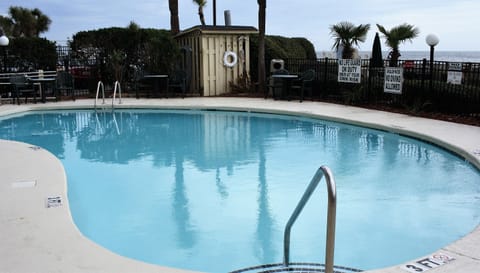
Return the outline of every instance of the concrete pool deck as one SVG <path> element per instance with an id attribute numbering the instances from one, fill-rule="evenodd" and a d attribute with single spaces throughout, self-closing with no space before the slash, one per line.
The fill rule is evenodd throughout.
<path id="1" fill-rule="evenodd" d="M 134 272 L 192 272 L 144 263 L 115 254 L 84 237 L 73 223 L 70 213 L 67 197 L 66 175 L 61 162 L 46 150 L 24 143 L 0 140 L 0 252 L 0 272 L 17 273 L 46 272 Z M 292 114 L 314 117 L 360 125 L 407 135 L 438 144 L 458 154 L 480 169 L 480 127 L 458 124 L 354 107 L 316 102 L 277 101 L 254 98 L 187 98 L 183 99 L 123 99 L 123 104 L 114 107 L 131 108 L 219 109 Z M 469 273 L 480 272 L 480 225 L 475 230 L 463 238 L 435 252 L 443 254 L 456 259 L 450 263 L 430 269 L 429 272 L 448 273 L 460 272 Z M 0 117 L 32 110 L 65 109 L 84 109 L 93 107 L 93 100 L 64 101 L 54 103 L 17 105 L 5 104 L 0 105 Z M 401 264 L 387 268 L 370 271 L 377 273 L 403 273 L 408 272 Z M 426 261 L 426 266 L 418 263 L 422 257 L 407 263 L 425 270 L 436 265 Z M 61 206 L 56 203 L 60 198 Z"/>

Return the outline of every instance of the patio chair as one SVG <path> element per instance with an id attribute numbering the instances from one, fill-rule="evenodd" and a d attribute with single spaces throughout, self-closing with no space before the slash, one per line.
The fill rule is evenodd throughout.
<path id="1" fill-rule="evenodd" d="M 56 78 L 56 98 L 63 96 L 61 95 L 63 94 L 70 95 L 75 102 L 74 90 L 75 90 L 74 84 L 74 80 L 73 76 L 69 73 L 64 71 L 60 72 L 58 72 Z"/>
<path id="2" fill-rule="evenodd" d="M 36 103 L 36 99 L 38 92 L 39 91 L 35 89 L 35 87 L 32 83 L 28 81 L 27 77 L 24 75 L 15 75 L 11 77 L 10 78 L 10 83 L 12 86 L 14 94 L 14 101 L 16 98 L 17 104 L 20 104 L 20 99 L 19 101 L 20 96 L 24 95 L 25 97 L 25 103 L 27 103 L 28 96 L 30 95 L 34 98 L 34 103 Z"/>
<path id="3" fill-rule="evenodd" d="M 300 102 L 304 101 L 304 96 L 305 92 L 309 92 L 311 98 L 313 99 L 313 94 L 312 90 L 313 85 L 313 81 L 315 77 L 315 72 L 313 69 L 309 69 L 303 73 L 302 74 L 300 78 L 294 81 L 291 87 L 290 87 L 293 92 L 298 91 L 300 94 Z"/>
<path id="4" fill-rule="evenodd" d="M 265 99 L 267 98 L 269 93 L 271 93 L 273 99 L 277 99 L 277 91 L 279 88 L 280 92 L 282 98 L 283 95 L 284 83 L 282 79 L 276 79 L 272 77 L 268 77 L 270 78 L 267 78 L 267 88 L 265 91 Z M 275 71 L 272 75 L 287 75 L 289 74 L 288 70 L 284 69 L 280 69 Z"/>
<path id="5" fill-rule="evenodd" d="M 186 85 L 187 73 L 183 70 L 176 70 L 168 77 L 167 90 L 167 97 L 170 90 L 171 89 L 178 89 L 180 90 L 182 94 L 182 98 L 184 98 L 186 93 L 186 89 L 187 83 Z"/>

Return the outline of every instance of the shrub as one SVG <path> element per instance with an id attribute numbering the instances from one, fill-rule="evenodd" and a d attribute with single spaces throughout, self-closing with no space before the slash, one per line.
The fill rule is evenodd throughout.
<path id="1" fill-rule="evenodd" d="M 7 65 L 10 70 L 15 70 L 20 72 L 35 71 L 39 69 L 48 70 L 56 70 L 56 62 L 57 58 L 56 51 L 56 44 L 44 38 L 30 37 L 32 38 L 20 37 L 18 38 L 12 38 L 8 47 L 8 58 Z"/>
<path id="2" fill-rule="evenodd" d="M 304 59 L 316 60 L 316 53 L 313 44 L 305 38 L 290 38 L 279 36 L 266 36 L 265 41 L 265 56 L 267 72 L 268 73 L 269 66 L 268 62 L 272 59 L 287 59 L 291 58 Z M 250 41 L 251 63 L 251 72 L 250 74 L 253 81 L 257 81 L 258 71 L 258 35 L 252 35 Z"/>
<path id="3" fill-rule="evenodd" d="M 167 74 L 171 72 L 178 60 L 179 52 L 179 48 L 169 31 L 156 29 L 142 29 L 132 25 L 127 28 L 121 28 L 115 27 L 96 30 L 79 32 L 73 36 L 73 39 L 70 43 L 72 54 L 71 58 L 78 60 L 85 64 L 94 65 L 99 69 L 99 77 L 107 81 L 111 81 L 120 78 L 131 80 L 134 76 L 136 68 L 147 71 L 151 73 L 158 73 Z M 118 67 L 121 67 L 122 75 L 118 75 Z"/>

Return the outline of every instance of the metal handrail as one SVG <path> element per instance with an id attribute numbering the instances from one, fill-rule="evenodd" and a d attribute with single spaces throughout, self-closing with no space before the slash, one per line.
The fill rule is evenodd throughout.
<path id="1" fill-rule="evenodd" d="M 114 86 L 114 91 L 112 101 L 112 110 L 114 107 L 114 103 L 117 91 L 117 87 L 118 87 L 119 97 L 119 104 L 122 104 L 121 95 L 121 87 L 119 81 L 115 81 Z"/>
<path id="2" fill-rule="evenodd" d="M 102 104 L 105 104 L 105 98 L 104 85 L 102 81 L 99 81 L 97 85 L 97 89 L 96 94 L 94 105 L 94 106 L 96 110 L 98 98 L 100 89 L 101 89 L 102 93 L 102 100 L 103 98 Z"/>
<path id="3" fill-rule="evenodd" d="M 329 168 L 325 166 L 321 166 L 317 171 L 311 181 L 302 197 L 287 223 L 284 234 L 284 266 L 289 267 L 289 261 L 290 239 L 290 234 L 292 226 L 293 225 L 319 183 L 323 176 L 325 176 L 326 180 L 328 195 L 328 205 L 327 224 L 326 245 L 325 268 L 325 273 L 333 273 L 334 259 L 335 232 L 336 214 L 336 188 L 333 176 Z"/>

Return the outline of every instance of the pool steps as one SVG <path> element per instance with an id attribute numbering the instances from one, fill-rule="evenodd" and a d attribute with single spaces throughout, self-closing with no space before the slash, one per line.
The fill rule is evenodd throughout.
<path id="1" fill-rule="evenodd" d="M 286 272 L 300 272 L 304 273 L 315 272 L 326 272 L 326 268 L 324 264 L 312 263 L 290 263 L 289 267 L 285 267 L 283 263 L 277 263 L 275 264 L 268 264 L 252 267 L 242 269 L 230 272 L 228 273 L 263 273 Z M 362 272 L 362 270 L 347 267 L 337 266 L 333 266 L 334 271 L 332 272 L 339 273 L 347 273 Z"/>

